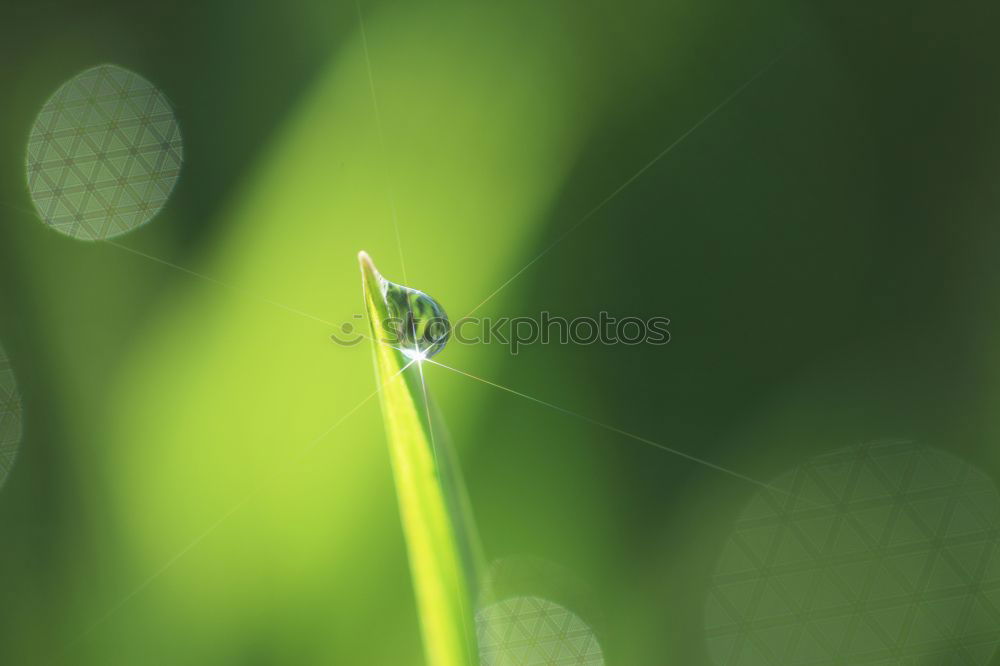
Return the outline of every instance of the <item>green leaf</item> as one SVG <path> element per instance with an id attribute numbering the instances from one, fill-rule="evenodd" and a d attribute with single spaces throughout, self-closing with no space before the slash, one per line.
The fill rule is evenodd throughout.
<path id="1" fill-rule="evenodd" d="M 461 511 L 448 509 L 462 504 L 455 490 L 462 485 L 456 468 L 447 464 L 451 456 L 437 455 L 420 368 L 383 340 L 384 322 L 389 316 L 384 296 L 385 282 L 366 253 L 359 255 L 366 306 L 371 325 L 375 366 L 402 524 L 407 546 L 414 589 L 428 666 L 473 666 L 478 663 L 473 615 L 468 588 L 475 583 L 468 555 L 463 554 L 475 540 Z M 446 473 L 440 472 L 438 464 L 445 464 Z M 441 479 L 448 479 L 450 492 Z"/>

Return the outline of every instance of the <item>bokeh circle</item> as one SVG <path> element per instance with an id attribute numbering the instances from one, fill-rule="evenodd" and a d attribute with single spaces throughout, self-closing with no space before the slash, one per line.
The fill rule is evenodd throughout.
<path id="1" fill-rule="evenodd" d="M 759 491 L 742 513 L 718 561 L 705 607 L 708 651 L 719 666 L 789 666 L 849 664 L 884 665 L 989 664 L 1000 642 L 1000 497 L 990 477 L 948 453 L 907 442 L 881 442 L 852 447 L 815 458 L 769 484 L 776 489 Z"/>
<path id="2" fill-rule="evenodd" d="M 101 240 L 119 236 L 149 221 L 164 205 L 178 178 L 183 156 L 180 132 L 173 112 L 165 96 L 143 77 L 115 65 L 101 65 L 84 71 L 62 85 L 45 103 L 33 125 L 29 138 L 26 163 L 28 188 L 35 207 L 44 222 L 61 233 L 83 240 Z"/>
<path id="3" fill-rule="evenodd" d="M 542 598 L 530 596 L 511 597 L 492 604 L 477 612 L 477 632 L 482 666 L 548 666 L 554 664 L 569 666 L 604 666 L 603 652 L 592 630 L 576 615 L 560 605 Z"/>
<path id="4" fill-rule="evenodd" d="M 21 401 L 13 372 L 8 359 L 2 347 L 0 347 L 0 488 L 4 485 L 15 461 L 22 434 L 22 426 Z"/>

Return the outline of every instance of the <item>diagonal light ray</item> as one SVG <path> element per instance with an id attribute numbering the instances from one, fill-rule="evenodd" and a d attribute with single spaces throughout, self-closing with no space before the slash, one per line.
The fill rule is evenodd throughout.
<path id="1" fill-rule="evenodd" d="M 305 446 L 276 473 L 259 482 L 257 486 L 169 559 L 158 569 L 134 588 L 66 646 L 67 651 L 102 625 L 147 589 L 160 577 L 204 541 L 229 519 L 264 491 L 272 487 L 285 478 L 290 471 L 313 451 L 325 438 L 383 390 L 388 383 L 400 375 L 415 362 L 411 361 L 405 365 L 396 373 L 384 381 L 371 393 Z"/>
<path id="2" fill-rule="evenodd" d="M 356 0 L 356 6 L 370 92 L 383 165 L 386 194 L 389 203 L 403 279 L 405 284 L 409 282 L 407 277 L 398 218 L 398 214 L 393 187 L 389 173 L 385 137 L 381 117 L 370 54 L 366 28 L 360 0 Z"/>
<path id="3" fill-rule="evenodd" d="M 262 296 L 252 291 L 234 286 L 221 280 L 187 268 L 148 253 L 135 249 L 113 240 L 105 239 L 91 242 L 106 244 L 128 253 L 138 256 L 211 284 L 215 285 L 240 296 L 281 309 L 289 313 L 335 328 L 336 324 L 323 319 L 275 300 Z M 0 203 L 12 210 L 37 220 L 37 214 L 6 202 Z"/>
<path id="4" fill-rule="evenodd" d="M 785 51 L 765 65 L 743 83 L 732 93 L 655 156 L 547 246 L 536 256 L 500 285 L 461 319 L 465 319 L 475 313 L 527 270 L 550 252 L 604 207 L 707 122 L 726 107 L 783 58 Z"/>
<path id="5" fill-rule="evenodd" d="M 480 382 L 528 400 L 612 432 L 656 448 L 717 471 L 767 489 L 783 494 L 790 494 L 786 491 L 738 472 L 657 442 L 621 429 L 568 409 L 485 379 L 472 374 L 430 359 L 425 359 L 426 362 Z"/>
<path id="6" fill-rule="evenodd" d="M 427 359 L 417 345 L 419 355 L 409 363 L 416 363 L 419 373 L 422 389 L 428 429 L 435 469 L 439 479 L 443 480 L 440 457 L 438 451 L 438 447 L 434 432 L 432 416 L 426 379 L 424 374 L 422 361 Z M 462 616 L 463 628 L 463 632 L 467 637 L 469 634 L 465 616 Z M 469 645 L 470 654 L 474 652 L 473 646 Z M 456 593 L 461 597 L 462 596 L 456 589 Z M 455 581 L 456 587 L 459 582 Z"/>
<path id="7" fill-rule="evenodd" d="M 205 281 L 237 294 L 283 310 L 292 314 L 335 328 L 336 324 L 266 297 L 261 296 L 248 290 L 237 287 L 223 281 L 192 270 L 139 250 L 130 247 L 113 240 L 106 239 L 98 242 L 110 245 L 124 251 L 184 273 L 195 278 Z"/>
<path id="8" fill-rule="evenodd" d="M 438 449 L 434 433 L 432 418 L 426 380 L 424 373 L 422 360 L 427 360 L 423 351 L 419 349 L 419 343 L 417 346 L 417 355 L 412 362 L 416 362 L 421 383 L 424 403 L 427 417 L 428 434 L 431 441 L 431 446 L 435 465 L 440 475 L 440 470 L 438 456 Z"/>

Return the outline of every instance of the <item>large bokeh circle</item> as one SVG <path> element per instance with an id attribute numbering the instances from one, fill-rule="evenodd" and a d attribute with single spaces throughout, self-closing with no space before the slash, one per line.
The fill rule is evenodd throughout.
<path id="1" fill-rule="evenodd" d="M 948 453 L 906 442 L 886 442 L 856 446 L 813 459 L 771 483 L 775 490 L 761 489 L 743 511 L 719 559 L 706 604 L 707 649 L 718 666 L 886 665 L 989 664 L 1000 641 L 1000 497 L 990 477 Z"/>
<path id="2" fill-rule="evenodd" d="M 549 600 L 532 596 L 520 596 L 506 599 L 487 606 L 477 614 L 477 628 L 481 666 L 547 666 L 551 664 L 570 666 L 603 666 L 604 662 L 602 649 L 590 627 L 571 611 Z"/>
<path id="3" fill-rule="evenodd" d="M 0 488 L 4 485 L 16 458 L 22 435 L 22 426 L 21 401 L 12 369 L 4 350 L 0 346 Z"/>
<path id="4" fill-rule="evenodd" d="M 121 235 L 149 221 L 164 205 L 179 175 L 182 159 L 182 145 L 178 125 L 166 97 L 143 77 L 115 65 L 102 65 L 84 71 L 62 85 L 43 106 L 31 130 L 26 161 L 28 188 L 35 207 L 44 222 L 61 233 L 83 240 L 102 240 Z"/>

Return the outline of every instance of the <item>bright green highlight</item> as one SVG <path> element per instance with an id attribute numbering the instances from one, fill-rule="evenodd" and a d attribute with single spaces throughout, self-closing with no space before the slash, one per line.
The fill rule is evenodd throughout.
<path id="1" fill-rule="evenodd" d="M 257 165 L 224 212 L 217 236 L 190 258 L 156 245 L 155 236 L 136 246 L 234 286 L 230 291 L 108 247 L 114 273 L 106 281 L 121 290 L 146 274 L 168 285 L 127 349 L 115 349 L 123 364 L 103 402 L 112 412 L 92 448 L 99 453 L 115 507 L 110 511 L 119 539 L 126 540 L 110 582 L 83 601 L 70 625 L 87 625 L 373 392 L 367 343 L 339 348 L 328 337 L 342 323 L 360 313 L 355 255 L 362 246 L 389 263 L 386 272 L 401 277 L 360 40 L 355 35 L 319 74 L 311 87 L 262 151 Z M 282 663 L 422 663 L 415 600 L 410 599 L 405 544 L 401 543 L 384 435 L 374 398 L 312 449 L 303 461 L 163 574 L 126 611 L 110 618 L 83 648 L 104 654 L 98 638 L 122 636 L 115 649 L 144 655 L 159 627 L 184 622 L 190 639 L 161 645 L 164 660 L 182 664 L 241 659 L 240 647 L 266 636 L 266 650 Z M 518 267 L 572 162 L 583 122 L 554 70 L 549 41 L 522 43 L 514 55 L 508 51 L 522 27 L 512 17 L 498 23 L 496 12 L 411 7 L 372 12 L 367 18 L 409 280 L 463 314 Z M 434 388 L 459 432 L 490 395 L 447 380 Z M 60 364 L 85 380 L 100 369 L 90 355 L 80 354 L 80 333 L 54 343 Z M 449 362 L 489 374 L 480 349 L 449 348 Z M 104 333 L 94 319 L 54 309 L 49 334 L 62 332 L 57 321 L 96 322 L 87 345 Z M 533 73 L 508 84 L 499 101 L 491 83 L 512 67 Z M 450 57 L 463 35 L 476 35 L 477 48 L 460 61 Z M 447 123 L 448 132 L 411 132 L 411 127 Z M 168 233 L 170 221 L 164 216 L 143 234 Z M 80 422 L 95 419 L 89 404 L 80 404 Z M 488 244 L 471 254 L 467 246 L 473 237 Z M 282 310 L 262 298 L 326 321 Z"/>

